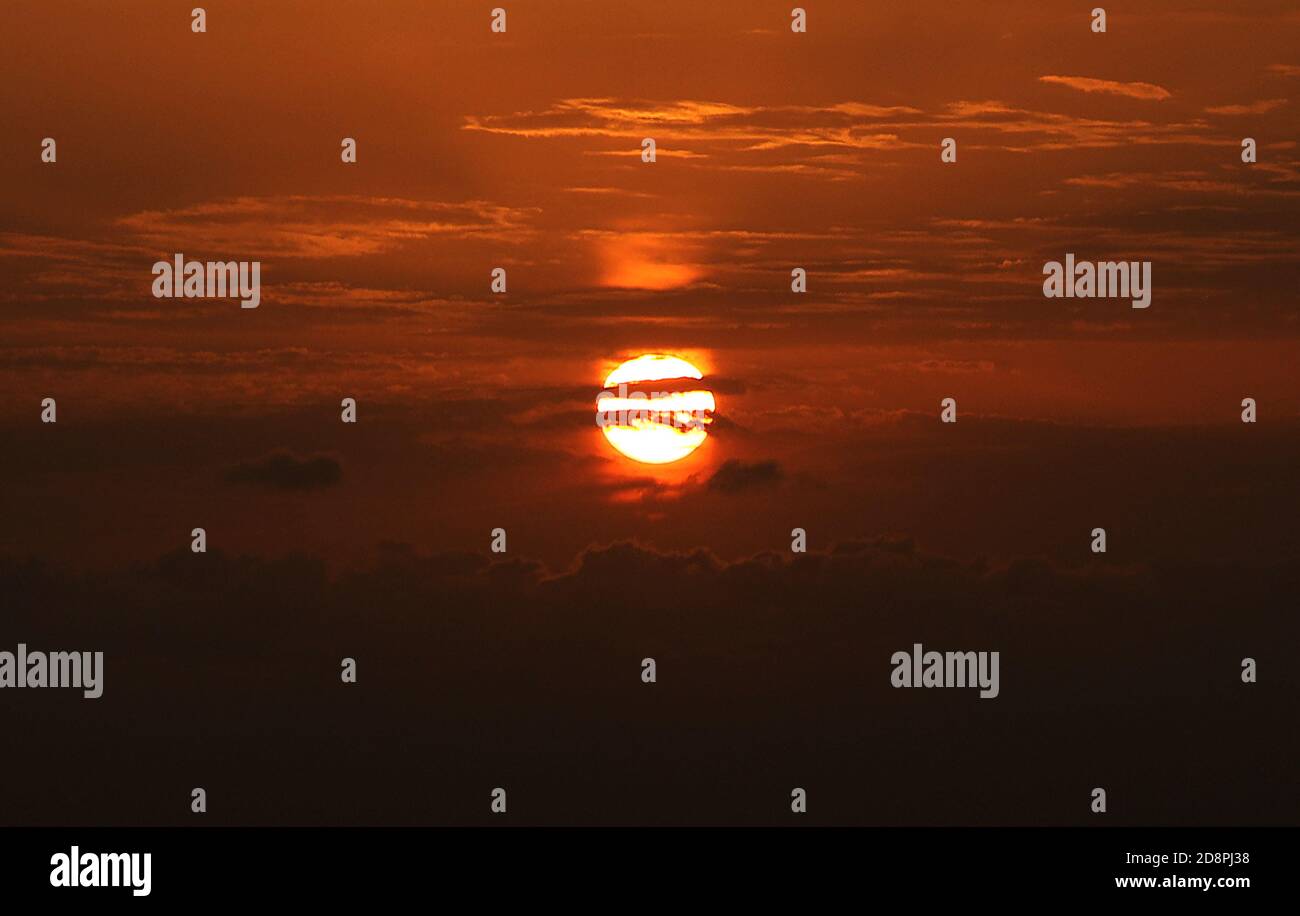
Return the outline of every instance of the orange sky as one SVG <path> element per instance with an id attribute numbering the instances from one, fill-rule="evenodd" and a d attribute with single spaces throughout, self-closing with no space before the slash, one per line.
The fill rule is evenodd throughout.
<path id="1" fill-rule="evenodd" d="M 349 453 L 336 428 L 339 398 L 357 397 L 364 422 L 390 422 L 427 452 L 387 480 L 348 457 L 338 498 L 378 506 L 369 522 L 318 540 L 400 537 L 431 545 L 484 527 L 467 503 L 436 525 L 411 510 L 410 493 L 453 507 L 461 487 L 442 473 L 469 454 L 510 454 L 507 467 L 478 466 L 487 505 L 527 507 L 546 488 L 595 535 L 646 534 L 729 461 L 780 467 L 781 487 L 863 479 L 855 463 L 952 395 L 970 421 L 1136 427 L 1236 423 L 1241 397 L 1256 396 L 1267 419 L 1295 421 L 1300 160 L 1295 131 L 1300 15 L 1290 3 L 1155 2 L 1111 11 L 1106 35 L 1091 33 L 1086 9 L 1058 3 L 809 3 L 809 33 L 791 34 L 787 2 L 624 3 L 508 3 L 508 34 L 491 34 L 487 4 L 410 2 L 379 5 L 208 2 L 208 33 L 190 34 L 188 9 L 172 3 L 8 3 L 0 13 L 0 157 L 7 175 L 0 203 L 0 409 L 8 426 L 26 427 L 44 396 L 59 397 L 62 435 L 187 424 L 194 456 L 174 463 L 177 484 L 221 493 L 223 468 L 272 448 Z M 612 456 L 591 424 L 589 406 L 610 363 L 646 351 L 690 352 L 711 370 L 722 420 L 708 444 L 667 483 Z M 262 306 L 150 297 L 150 264 L 177 252 L 199 258 L 262 261 Z M 1154 304 L 1140 312 L 1123 300 L 1045 300 L 1042 264 L 1065 256 L 1153 261 Z M 683 516 L 651 539 L 757 547 L 719 506 L 708 522 Z M 200 450 L 204 421 L 261 424 L 242 454 Z M 115 473 L 125 494 L 157 478 L 156 457 L 122 454 Z M 295 495 L 281 498 L 305 531 L 318 507 Z M 489 294 L 490 270 L 508 269 L 508 294 Z M 358 164 L 338 161 L 342 137 L 358 139 Z M 790 293 L 789 270 L 807 268 L 809 293 Z M 101 491 L 104 467 L 65 485 Z M 958 164 L 939 162 L 941 138 L 958 140 Z M 1243 136 L 1258 139 L 1259 163 L 1239 161 Z M 58 139 L 58 163 L 38 161 L 44 136 Z M 657 140 L 658 162 L 640 162 L 640 140 Z M 38 445 L 25 468 L 50 473 Z M 171 517 L 149 526 L 163 546 Z M 852 536 L 861 520 L 827 521 Z M 87 438 L 69 453 L 97 451 Z"/>
<path id="2" fill-rule="evenodd" d="M 1300 585 L 1300 13 L 1294 0 L 980 0 L 0 0 L 0 647 L 105 651 L 108 698 L 87 702 L 56 690 L 0 691 L 9 753 L 0 785 L 0 823 L 194 824 L 189 787 L 211 791 L 210 824 L 790 824 L 790 786 L 808 787 L 812 824 L 1096 824 L 1088 793 L 1107 787 L 1110 824 L 1294 824 Z M 595 424 L 595 399 L 612 367 L 645 352 L 677 353 L 700 368 L 717 402 L 706 441 L 674 465 L 641 465 L 615 452 Z M 990 703 L 967 691 L 894 690 L 888 660 L 921 641 L 929 649 L 1004 652 L 1005 689 Z M 199 260 L 261 261 L 261 302 L 152 297 L 152 264 L 179 252 Z M 1042 266 L 1065 257 L 1152 262 L 1153 300 L 1044 298 Z M 490 786 L 510 787 L 509 819 L 488 811 Z M 795 2 L 809 10 L 806 35 L 788 28 Z M 508 8 L 506 34 L 489 32 L 491 7 Z M 339 682 L 341 657 L 358 661 L 358 684 Z M 1088 28 L 1095 5 L 1109 9 L 1106 35 Z M 1242 398 L 1258 400 L 1258 423 L 1240 423 Z M 357 138 L 358 163 L 340 162 L 342 138 Z M 1258 163 L 1241 162 L 1241 138 L 1258 140 Z M 791 293 L 791 268 L 808 270 L 808 292 Z M 189 31 L 195 5 L 207 8 L 207 34 Z M 339 422 L 344 397 L 357 399 L 357 424 Z M 57 139 L 58 162 L 39 161 L 43 137 Z M 1258 661 L 1259 684 L 1242 683 L 1242 659 Z M 509 271 L 505 295 L 488 289 L 496 266 Z M 40 422 L 45 397 L 58 399 L 58 423 Z M 942 138 L 958 141 L 957 163 L 940 162 Z M 658 659 L 659 682 L 641 682 L 644 658 Z M 939 422 L 945 397 L 957 399 L 958 422 Z M 657 162 L 640 161 L 642 138 L 657 139 Z M 489 552 L 496 528 L 508 532 L 508 552 Z"/>

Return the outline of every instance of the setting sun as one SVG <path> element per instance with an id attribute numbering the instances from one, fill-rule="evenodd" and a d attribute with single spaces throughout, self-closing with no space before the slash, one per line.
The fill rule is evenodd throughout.
<path id="1" fill-rule="evenodd" d="M 715 402 L 712 392 L 689 384 L 704 378 L 699 369 L 680 357 L 662 354 L 645 354 L 620 365 L 608 375 L 597 401 L 599 425 L 610 444 L 623 455 L 646 464 L 665 464 L 677 461 L 691 454 L 705 441 Z M 651 382 L 658 383 L 653 391 L 634 387 Z"/>

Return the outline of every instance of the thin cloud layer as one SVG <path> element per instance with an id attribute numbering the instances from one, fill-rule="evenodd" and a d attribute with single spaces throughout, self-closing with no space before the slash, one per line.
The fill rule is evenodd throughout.
<path id="1" fill-rule="evenodd" d="M 1206 107 L 1206 112 L 1211 114 L 1234 115 L 1246 115 L 1263 114 L 1280 108 L 1288 103 L 1288 99 L 1269 99 L 1246 104 L 1236 104 Z"/>
<path id="2" fill-rule="evenodd" d="M 1040 82 L 1060 85 L 1086 93 L 1102 93 L 1138 99 L 1161 101 L 1171 97 L 1173 93 L 1161 86 L 1144 82 L 1122 82 L 1088 77 L 1049 75 L 1039 77 Z"/>
<path id="3" fill-rule="evenodd" d="M 188 240 L 200 240 L 206 251 L 258 252 L 264 257 L 325 259 L 381 253 L 401 245 L 442 236 L 484 239 L 515 237 L 536 212 L 482 201 L 454 202 L 331 195 L 290 195 L 270 198 L 239 198 L 207 202 L 168 210 L 141 211 L 116 219 L 116 226 L 148 244 L 170 251 Z"/>

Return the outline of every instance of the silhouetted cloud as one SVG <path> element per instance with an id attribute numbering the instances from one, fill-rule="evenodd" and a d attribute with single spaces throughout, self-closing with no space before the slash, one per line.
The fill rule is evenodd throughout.
<path id="1" fill-rule="evenodd" d="M 1297 752 L 1296 730 L 1278 727 L 1292 710 L 1298 675 L 1286 652 L 1298 638 L 1296 616 L 1280 613 L 1300 585 L 1295 563 L 1241 566 L 1195 560 L 1168 566 L 1117 563 L 1089 555 L 1071 567 L 1024 555 L 1002 562 L 944 557 L 902 535 L 844 541 L 802 555 L 779 549 L 727 562 L 708 549 L 660 550 L 625 540 L 591 546 L 560 572 L 533 561 L 457 551 L 432 554 L 391 542 L 358 567 L 333 573 L 315 557 L 194 554 L 185 545 L 149 563 L 78 573 L 0 556 L 6 627 L 34 649 L 85 647 L 105 652 L 105 699 L 89 702 L 51 690 L 5 692 L 9 739 L 47 752 L 15 767 L 3 797 L 7 823 L 184 823 L 189 806 L 175 803 L 176 773 L 196 773 L 223 792 L 215 823 L 420 823 L 481 823 L 492 816 L 478 799 L 485 773 L 509 773 L 528 802 L 511 815 L 522 823 L 768 823 L 779 817 L 788 786 L 810 781 L 836 802 L 810 808 L 809 819 L 827 824 L 1087 824 L 1087 790 L 1099 783 L 1119 787 L 1126 802 L 1108 815 L 1118 823 L 1289 823 L 1298 812 L 1287 761 Z M 963 691 L 891 688 L 890 655 L 917 642 L 937 650 L 1001 652 L 1002 692 L 994 701 Z M 1268 684 L 1241 684 L 1240 659 L 1256 657 Z M 90 733 L 100 749 L 89 784 L 80 748 Z M 357 660 L 358 685 L 339 683 L 343 657 Z M 659 683 L 640 683 L 640 659 L 657 660 Z M 1205 780 L 1168 779 L 1191 758 Z M 575 784 L 601 803 L 574 805 Z M 1232 638 L 1224 639 L 1224 608 L 1232 608 Z M 1222 778 L 1245 767 L 1252 779 Z"/>
<path id="2" fill-rule="evenodd" d="M 336 484 L 341 480 L 342 466 L 336 458 L 326 455 L 318 455 L 301 458 L 286 450 L 277 450 L 256 460 L 238 464 L 227 471 L 224 478 L 227 482 L 260 485 L 282 490 L 303 491 L 322 489 Z"/>
<path id="3" fill-rule="evenodd" d="M 782 479 L 783 473 L 780 466 L 776 461 L 770 460 L 748 463 L 737 459 L 729 459 L 708 480 L 707 486 L 711 490 L 730 494 L 775 484 Z"/>

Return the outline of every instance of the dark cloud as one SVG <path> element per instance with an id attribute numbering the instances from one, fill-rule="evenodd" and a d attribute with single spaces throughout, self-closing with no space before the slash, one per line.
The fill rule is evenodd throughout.
<path id="1" fill-rule="evenodd" d="M 224 478 L 228 482 L 258 485 L 280 490 L 303 491 L 323 489 L 338 484 L 342 476 L 342 467 L 338 459 L 327 455 L 318 455 L 301 458 L 286 450 L 277 450 L 265 456 L 248 462 L 241 462 L 227 471 Z"/>
<path id="2" fill-rule="evenodd" d="M 708 376 L 704 382 L 708 389 L 719 395 L 742 395 L 749 392 L 751 387 L 745 380 L 724 376 Z"/>
<path id="3" fill-rule="evenodd" d="M 841 543 L 803 555 L 772 551 L 729 562 L 704 549 L 665 551 L 626 541 L 590 547 L 561 572 L 532 561 L 461 552 L 430 554 L 393 542 L 353 568 L 333 571 L 311 556 L 259 557 L 177 550 L 151 563 L 82 574 L 0 557 L 6 631 L 33 647 L 105 651 L 105 695 L 93 702 L 58 691 L 0 691 L 9 741 L 27 751 L 12 760 L 0 796 L 8 822 L 180 823 L 188 816 L 186 787 L 200 783 L 223 802 L 208 815 L 220 823 L 481 823 L 487 818 L 485 786 L 507 784 L 519 823 L 779 823 L 793 785 L 809 788 L 811 822 L 837 824 L 1084 824 L 1092 786 L 1109 788 L 1113 823 L 1288 823 L 1300 814 L 1289 766 L 1300 748 L 1288 723 L 1300 683 L 1289 652 L 1300 636 L 1291 607 L 1300 593 L 1295 565 L 1053 563 L 1037 558 L 959 561 L 898 536 Z M 1000 697 L 991 701 L 964 690 L 901 690 L 890 687 L 890 655 L 918 643 L 933 649 L 1000 651 Z M 1245 655 L 1258 661 L 1261 683 L 1245 686 L 1238 675 Z M 338 681 L 343 657 L 357 660 L 358 684 Z M 657 660 L 658 683 L 640 683 L 640 661 Z"/>
<path id="4" fill-rule="evenodd" d="M 734 458 L 724 462 L 708 480 L 707 485 L 709 490 L 729 494 L 733 494 L 776 484 L 784 477 L 783 472 L 778 462 L 770 460 L 749 463 Z"/>

